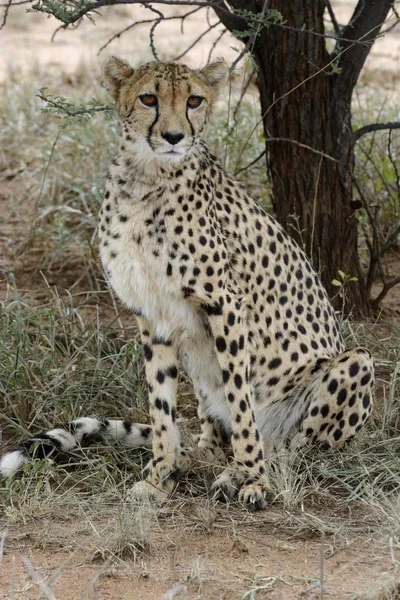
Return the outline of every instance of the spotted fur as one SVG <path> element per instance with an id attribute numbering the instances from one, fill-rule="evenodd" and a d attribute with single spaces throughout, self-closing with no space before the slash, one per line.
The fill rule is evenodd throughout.
<path id="1" fill-rule="evenodd" d="M 312 443 L 338 448 L 354 436 L 371 413 L 373 362 L 367 349 L 345 350 L 335 314 L 320 280 L 303 252 L 272 217 L 248 195 L 244 187 L 225 171 L 200 137 L 213 105 L 227 78 L 226 66 L 219 61 L 198 72 L 175 63 L 150 63 L 134 70 L 124 61 L 111 57 L 104 66 L 104 79 L 117 105 L 121 126 L 119 148 L 111 164 L 99 220 L 100 255 L 111 288 L 122 302 L 136 314 L 143 339 L 153 441 L 153 459 L 147 480 L 139 488 L 164 499 L 173 488 L 180 465 L 180 442 L 176 419 L 176 393 L 180 366 L 191 376 L 198 402 L 201 431 L 199 446 L 217 461 L 221 458 L 220 442 L 224 435 L 230 435 L 233 452 L 232 464 L 219 477 L 214 485 L 225 490 L 239 489 L 239 498 L 253 509 L 265 506 L 269 481 L 263 454 L 275 439 L 289 437 L 293 447 Z M 192 97 L 202 98 L 197 108 L 190 107 Z"/>

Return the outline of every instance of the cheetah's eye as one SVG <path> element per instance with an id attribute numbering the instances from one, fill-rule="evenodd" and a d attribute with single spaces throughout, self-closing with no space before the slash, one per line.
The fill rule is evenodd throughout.
<path id="1" fill-rule="evenodd" d="M 139 97 L 141 101 L 145 106 L 152 107 L 156 106 L 158 102 L 156 96 L 152 94 L 144 94 Z"/>
<path id="2" fill-rule="evenodd" d="M 199 107 L 203 101 L 203 98 L 199 96 L 190 96 L 187 101 L 187 107 L 193 109 Z"/>

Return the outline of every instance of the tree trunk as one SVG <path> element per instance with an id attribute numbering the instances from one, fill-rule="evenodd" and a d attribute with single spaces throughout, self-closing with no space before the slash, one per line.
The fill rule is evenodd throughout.
<path id="1" fill-rule="evenodd" d="M 268 161 L 273 187 L 273 204 L 278 220 L 303 248 L 311 259 L 336 307 L 344 311 L 367 315 L 369 310 L 367 293 L 358 255 L 358 227 L 352 202 L 353 149 L 351 142 L 351 94 L 345 101 L 336 102 L 334 88 L 338 77 L 331 66 L 324 70 L 330 59 L 325 46 L 323 18 L 324 3 L 320 1 L 275 0 L 268 5 L 282 13 L 285 23 L 300 30 L 305 23 L 308 30 L 322 34 L 320 36 L 274 27 L 265 28 L 258 37 L 254 53 L 259 67 L 259 85 L 264 128 L 268 151 Z M 358 280 L 347 283 L 343 289 L 344 299 L 331 280 L 340 279 L 339 270 Z M 269 143 L 268 138 L 279 139 Z"/>
<path id="2" fill-rule="evenodd" d="M 303 248 L 311 259 L 336 307 L 355 316 L 367 315 L 370 310 L 368 295 L 358 255 L 358 226 L 352 196 L 352 178 L 354 159 L 351 122 L 351 106 L 352 92 L 369 51 L 392 5 L 394 0 L 359 0 L 352 18 L 340 35 L 349 41 L 338 41 L 336 58 L 327 52 L 323 16 L 326 4 L 323 0 L 237 0 L 226 0 L 230 7 L 260 13 L 275 8 L 283 17 L 284 26 L 270 25 L 261 29 L 251 46 L 253 55 L 259 67 L 258 80 L 267 152 L 267 162 L 272 181 L 274 206 L 278 220 Z M 241 30 L 241 39 L 246 33 L 246 26 L 237 19 L 238 12 L 231 14 L 236 23 L 230 23 L 229 17 L 215 9 L 222 22 L 231 30 Z M 355 280 L 345 283 L 342 295 L 332 283 L 333 279 L 340 279 L 339 270 Z"/>

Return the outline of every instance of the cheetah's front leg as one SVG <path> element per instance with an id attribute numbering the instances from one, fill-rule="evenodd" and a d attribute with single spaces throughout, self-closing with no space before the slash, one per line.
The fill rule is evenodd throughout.
<path id="1" fill-rule="evenodd" d="M 226 294 L 212 308 L 209 312 L 209 320 L 215 343 L 217 358 L 222 371 L 225 395 L 231 413 L 232 435 L 231 439 L 234 456 L 233 473 L 225 470 L 217 481 L 217 485 L 230 487 L 232 482 L 240 487 L 239 499 L 252 509 L 263 508 L 266 504 L 266 497 L 268 490 L 268 482 L 266 477 L 262 443 L 256 426 L 253 408 L 253 395 L 249 380 L 249 359 L 247 345 L 247 334 L 243 319 L 243 307 L 242 300 Z"/>
<path id="2" fill-rule="evenodd" d="M 154 497 L 159 501 L 166 501 L 170 492 L 174 489 L 179 473 L 180 444 L 179 432 L 175 422 L 176 418 L 176 401 L 178 374 L 178 361 L 176 349 L 170 340 L 159 339 L 155 335 L 148 321 L 141 316 L 138 320 L 144 348 L 146 377 L 149 389 L 149 410 L 153 433 L 153 458 L 146 481 L 136 485 L 135 490 L 140 493 L 144 492 Z"/>
<path id="3" fill-rule="evenodd" d="M 198 382 L 193 381 L 194 390 L 198 403 L 197 411 L 200 423 L 201 431 L 197 441 L 198 451 L 202 461 L 207 465 L 221 465 L 226 464 L 226 457 L 222 448 L 223 442 L 229 440 L 224 440 L 224 433 L 221 425 L 216 418 L 213 418 L 208 415 L 204 397 Z"/>

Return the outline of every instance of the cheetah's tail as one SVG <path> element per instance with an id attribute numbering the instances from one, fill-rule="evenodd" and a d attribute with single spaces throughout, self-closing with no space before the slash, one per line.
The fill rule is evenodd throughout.
<path id="1" fill-rule="evenodd" d="M 111 420 L 87 417 L 82 417 L 74 420 L 65 426 L 61 426 L 39 434 L 27 440 L 13 450 L 6 452 L 0 459 L 0 477 L 6 478 L 12 476 L 22 467 L 30 461 L 56 456 L 58 453 L 71 451 L 81 443 L 88 445 L 100 439 L 110 440 L 117 440 L 132 448 L 145 447 L 152 447 L 152 430 L 150 426 L 134 423 L 124 420 Z"/>

